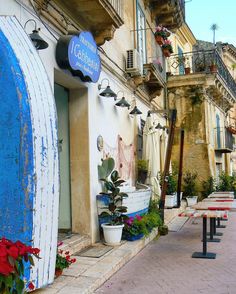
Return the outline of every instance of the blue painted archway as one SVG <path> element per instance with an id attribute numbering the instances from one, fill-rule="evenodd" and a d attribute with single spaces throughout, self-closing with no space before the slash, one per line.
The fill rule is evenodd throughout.
<path id="1" fill-rule="evenodd" d="M 54 275 L 57 241 L 57 229 L 59 186 L 56 117 L 54 98 L 47 75 L 39 56 L 31 41 L 15 17 L 0 16 L 0 107 L 1 111 L 0 120 L 0 166 L 1 170 L 0 177 L 0 237 L 4 236 L 14 241 L 18 240 L 36 247 L 40 248 L 40 260 L 35 262 L 33 269 L 28 269 L 25 274 L 26 278 L 34 282 L 38 288 L 53 282 Z"/>

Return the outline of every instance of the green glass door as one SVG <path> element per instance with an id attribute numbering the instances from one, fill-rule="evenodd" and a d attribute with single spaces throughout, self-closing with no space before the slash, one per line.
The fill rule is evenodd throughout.
<path id="1" fill-rule="evenodd" d="M 69 122 L 69 90 L 57 84 L 54 84 L 54 92 L 56 104 L 58 120 L 58 144 L 59 152 L 60 174 L 60 190 L 59 213 L 59 230 L 64 231 L 71 231 L 71 205 L 70 182 L 70 145 Z"/>

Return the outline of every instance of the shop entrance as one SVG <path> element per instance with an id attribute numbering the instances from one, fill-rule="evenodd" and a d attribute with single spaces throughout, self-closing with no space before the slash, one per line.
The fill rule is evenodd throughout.
<path id="1" fill-rule="evenodd" d="M 71 198 L 70 175 L 70 142 L 69 119 L 69 90 L 62 86 L 55 83 L 54 88 L 54 93 L 57 111 L 58 121 L 58 146 L 59 152 L 60 174 L 60 189 L 59 212 L 59 232 L 71 232 Z"/>

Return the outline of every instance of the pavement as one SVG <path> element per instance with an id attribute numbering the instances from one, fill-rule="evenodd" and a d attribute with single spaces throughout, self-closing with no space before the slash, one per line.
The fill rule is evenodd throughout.
<path id="1" fill-rule="evenodd" d="M 103 285 L 105 281 L 109 279 L 113 275 L 136 255 L 155 238 L 158 236 L 158 229 L 153 229 L 153 230 L 148 237 L 132 242 L 125 241 L 119 246 L 114 247 L 113 249 L 101 257 L 97 258 L 79 256 L 75 256 L 76 262 L 63 271 L 63 275 L 55 279 L 54 283 L 45 288 L 33 291 L 38 294 L 56 294 L 54 293 L 63 294 L 87 294 L 94 293 L 94 291 Z M 176 216 L 185 209 L 186 203 L 183 201 L 180 208 L 168 209 L 165 210 L 165 223 L 167 224 L 171 223 L 174 229 L 178 230 L 183 224 L 184 217 L 181 221 Z M 71 252 L 77 252 L 79 247 L 78 240 L 78 236 L 72 236 L 69 240 L 63 241 L 64 243 L 60 248 L 64 250 L 68 250 Z M 88 240 L 81 239 L 83 244 L 87 244 Z"/>
<path id="2" fill-rule="evenodd" d="M 216 229 L 224 233 L 220 243 L 208 243 L 208 252 L 213 252 L 217 254 L 215 260 L 190 258 L 193 252 L 202 250 L 201 236 L 202 232 L 202 219 L 191 220 L 190 218 L 178 232 L 171 232 L 166 236 L 161 236 L 158 240 L 154 240 L 129 262 L 98 289 L 94 293 L 99 294 L 178 294 L 236 294 L 236 288 L 236 212 L 230 212 L 228 221 L 223 223 L 228 226 L 224 229 Z"/>
<path id="3" fill-rule="evenodd" d="M 132 242 L 124 241 L 120 246 L 116 246 L 110 251 L 101 257 L 97 258 L 78 256 L 72 256 L 76 258 L 76 262 L 67 269 L 63 270 L 63 275 L 59 277 L 55 280 L 53 284 L 43 289 L 37 290 L 36 289 L 35 293 L 40 294 L 86 294 L 93 293 L 98 288 L 117 271 L 125 264 L 136 255 L 156 237 L 158 233 L 158 229 L 153 229 L 147 238 L 145 238 Z"/>

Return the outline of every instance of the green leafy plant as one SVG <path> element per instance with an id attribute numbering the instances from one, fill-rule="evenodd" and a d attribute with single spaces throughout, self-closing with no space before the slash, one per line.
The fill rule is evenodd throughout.
<path id="1" fill-rule="evenodd" d="M 198 176 L 197 172 L 194 172 L 186 171 L 183 177 L 183 196 L 187 197 L 196 196 L 197 196 L 198 190 L 197 180 Z"/>
<path id="2" fill-rule="evenodd" d="M 144 235 L 147 236 L 152 229 L 158 227 L 162 225 L 162 223 L 158 210 L 154 209 L 143 216 L 137 215 L 134 217 L 130 217 L 125 220 L 125 225 L 123 231 L 123 238 L 127 239 L 125 238 L 132 236 Z"/>
<path id="3" fill-rule="evenodd" d="M 177 190 L 177 172 L 176 174 L 173 170 L 173 173 L 171 173 L 167 176 L 165 180 L 167 181 L 167 186 L 166 195 L 173 195 Z M 163 179 L 164 181 L 163 176 L 163 174 L 161 174 L 160 173 L 159 178 L 161 184 L 161 188 L 162 190 Z"/>
<path id="4" fill-rule="evenodd" d="M 224 172 L 222 172 L 219 177 L 219 181 L 216 188 L 217 191 L 236 191 L 236 176 L 234 175 L 231 176 Z"/>
<path id="5" fill-rule="evenodd" d="M 39 255 L 40 250 L 38 248 L 34 248 L 28 245 L 26 245 L 20 241 L 13 242 L 3 237 L 0 240 L 0 293 L 9 294 L 19 294 L 26 293 L 26 288 L 32 290 L 35 288 L 32 282 L 25 283 L 24 277 L 25 271 L 25 266 L 30 266 L 28 267 L 34 266 L 33 256 L 39 259 Z"/>
<path id="6" fill-rule="evenodd" d="M 134 216 L 136 217 L 130 217 L 126 219 L 125 219 L 124 223 L 125 225 L 123 231 L 123 238 L 127 239 L 125 238 L 132 236 L 137 236 L 141 234 L 143 235 L 147 235 L 148 233 L 148 231 L 145 223 L 142 216 L 138 215 Z"/>
<path id="7" fill-rule="evenodd" d="M 137 162 L 137 166 L 138 170 L 147 171 L 148 171 L 148 161 L 143 159 L 139 159 Z"/>
<path id="8" fill-rule="evenodd" d="M 207 179 L 208 180 L 202 181 L 201 185 L 202 183 L 202 198 L 205 198 L 216 190 L 216 183 L 215 179 L 211 176 Z"/>
<path id="9" fill-rule="evenodd" d="M 56 270 L 61 270 L 61 271 L 66 268 L 67 268 L 77 260 L 75 258 L 71 258 L 69 251 L 65 251 L 65 253 L 63 250 L 59 249 L 59 245 L 60 246 L 64 243 L 60 242 L 58 245 L 57 249 L 56 262 Z"/>
<path id="10" fill-rule="evenodd" d="M 124 180 L 120 179 L 118 171 L 114 169 L 115 163 L 113 158 L 109 158 L 102 161 L 102 166 L 98 166 L 99 176 L 104 176 L 99 179 L 103 182 L 103 191 L 99 194 L 104 194 L 108 196 L 109 202 L 108 200 L 108 205 L 104 207 L 105 211 L 100 216 L 110 216 L 111 218 L 110 224 L 113 225 L 123 224 L 123 213 L 127 212 L 127 207 L 123 206 L 122 202 L 124 198 L 128 197 L 127 193 L 120 192 L 120 188 L 121 184 L 125 182 Z"/>

